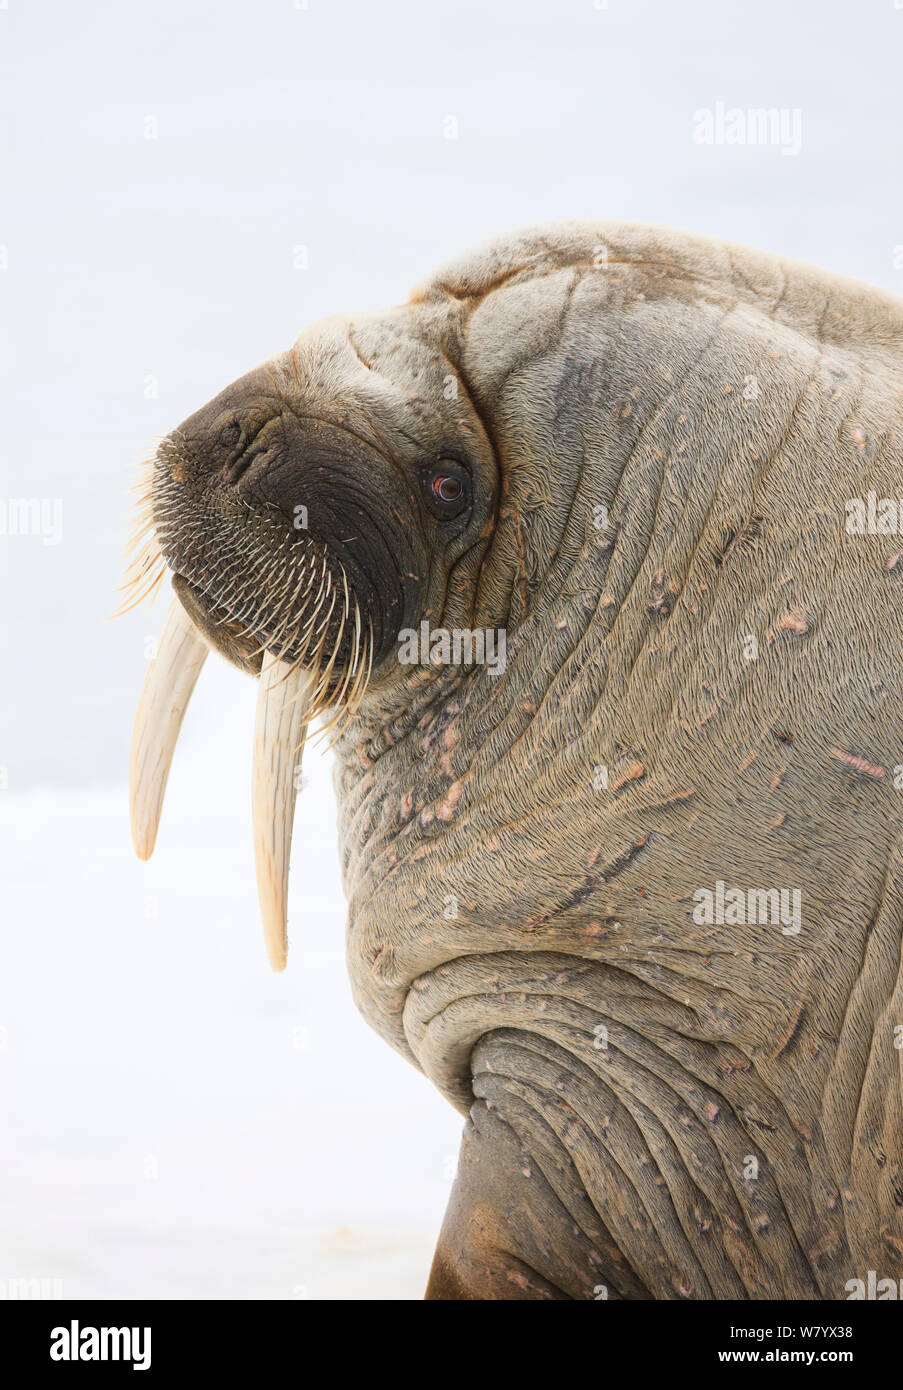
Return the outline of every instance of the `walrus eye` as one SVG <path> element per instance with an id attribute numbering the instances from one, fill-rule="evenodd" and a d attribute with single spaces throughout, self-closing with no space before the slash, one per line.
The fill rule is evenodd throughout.
<path id="1" fill-rule="evenodd" d="M 470 480 L 468 474 L 460 465 L 448 460 L 442 460 L 438 465 L 428 470 L 424 478 L 427 495 L 433 509 L 439 516 L 450 517 L 459 515 L 470 500 Z"/>

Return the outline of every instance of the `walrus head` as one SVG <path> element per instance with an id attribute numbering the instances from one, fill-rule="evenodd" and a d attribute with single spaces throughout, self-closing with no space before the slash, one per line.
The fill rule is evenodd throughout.
<path id="1" fill-rule="evenodd" d="M 255 772 L 255 844 L 266 939 L 274 968 L 286 963 L 285 906 L 292 804 L 307 723 L 324 710 L 337 726 L 357 710 L 364 692 L 411 681 L 411 673 L 398 663 L 399 633 L 444 623 L 467 626 L 479 565 L 497 506 L 498 478 L 490 442 L 449 358 L 455 342 L 436 315 L 399 312 L 355 319 L 334 317 L 306 331 L 293 346 L 230 385 L 163 440 L 144 478 L 128 590 L 134 602 L 170 571 L 175 597 L 144 692 L 133 744 L 132 803 L 134 840 L 142 858 L 152 852 L 170 760 L 185 707 L 209 646 L 261 680 Z"/>
<path id="2" fill-rule="evenodd" d="M 365 320 L 332 319 L 309 330 L 292 347 L 235 382 L 173 432 L 156 452 L 148 502 L 152 529 L 183 606 L 210 643 L 241 668 L 259 675 L 263 651 L 316 670 L 323 702 L 342 705 L 354 674 L 364 667 L 377 676 L 396 648 L 399 630 L 442 610 L 450 570 L 479 537 L 494 509 L 496 481 L 490 453 L 465 399 L 442 394 L 449 367 L 400 314 Z"/>

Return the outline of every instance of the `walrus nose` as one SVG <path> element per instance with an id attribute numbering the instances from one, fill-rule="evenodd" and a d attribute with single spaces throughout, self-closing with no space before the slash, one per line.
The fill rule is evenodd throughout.
<path id="1" fill-rule="evenodd" d="M 287 403 L 283 394 L 285 363 L 277 357 L 246 373 L 186 419 L 172 433 L 163 460 L 169 464 L 173 480 L 195 490 L 208 486 L 212 478 L 228 486 L 235 485 L 266 449 L 276 442 Z"/>
<path id="2" fill-rule="evenodd" d="M 282 420 L 278 417 L 260 425 L 256 418 L 237 417 L 220 431 L 224 441 L 235 438 L 230 454 L 221 466 L 223 481 L 230 486 L 237 485 L 255 464 L 263 472 L 277 457 L 280 439 L 284 432 Z"/>

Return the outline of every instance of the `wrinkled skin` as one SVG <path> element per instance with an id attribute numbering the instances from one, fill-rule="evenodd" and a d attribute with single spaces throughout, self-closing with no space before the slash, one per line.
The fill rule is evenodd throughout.
<path id="1" fill-rule="evenodd" d="M 352 989 L 364 1017 L 467 1116 L 459 1169 L 427 1292 L 433 1298 L 846 1298 L 846 1280 L 903 1276 L 903 1050 L 901 847 L 903 696 L 900 675 L 903 539 L 844 530 L 849 499 L 901 496 L 903 305 L 878 292 L 777 258 L 661 230 L 598 223 L 556 226 L 501 240 L 442 270 L 396 311 L 326 321 L 186 423 L 203 486 L 228 503 L 230 486 L 285 516 L 316 487 L 310 526 L 326 548 L 346 542 L 349 498 L 372 525 L 353 580 L 378 632 L 374 679 L 338 742 L 336 772 Z M 507 669 L 399 666 L 392 643 L 399 627 L 426 618 L 433 626 L 506 629 Z M 264 396 L 293 418 L 275 459 L 228 485 L 211 441 L 224 408 L 248 412 Z M 801 891 L 802 928 L 696 920 L 694 892 L 726 885 Z M 472 501 L 453 522 L 431 515 L 418 482 L 425 462 L 451 455 L 472 475 Z M 239 624 L 218 645 L 253 670 Z"/>

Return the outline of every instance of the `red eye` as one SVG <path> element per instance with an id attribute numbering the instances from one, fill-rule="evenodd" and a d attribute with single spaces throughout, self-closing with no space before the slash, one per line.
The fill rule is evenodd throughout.
<path id="1" fill-rule="evenodd" d="M 426 494 L 426 500 L 434 513 L 443 521 L 450 521 L 452 517 L 461 516 L 471 499 L 471 476 L 468 470 L 452 459 L 437 459 L 432 467 L 425 468 L 421 475 L 422 485 Z"/>
<path id="2" fill-rule="evenodd" d="M 432 489 L 437 499 L 445 503 L 453 503 L 459 500 L 463 492 L 463 486 L 459 478 L 451 475 L 437 475 L 432 482 Z"/>
<path id="3" fill-rule="evenodd" d="M 442 519 L 450 519 L 461 514 L 469 503 L 471 492 L 469 473 L 460 465 L 454 461 L 440 458 L 434 466 L 426 469 L 422 475 L 422 479 L 428 501 L 436 514 Z"/>

